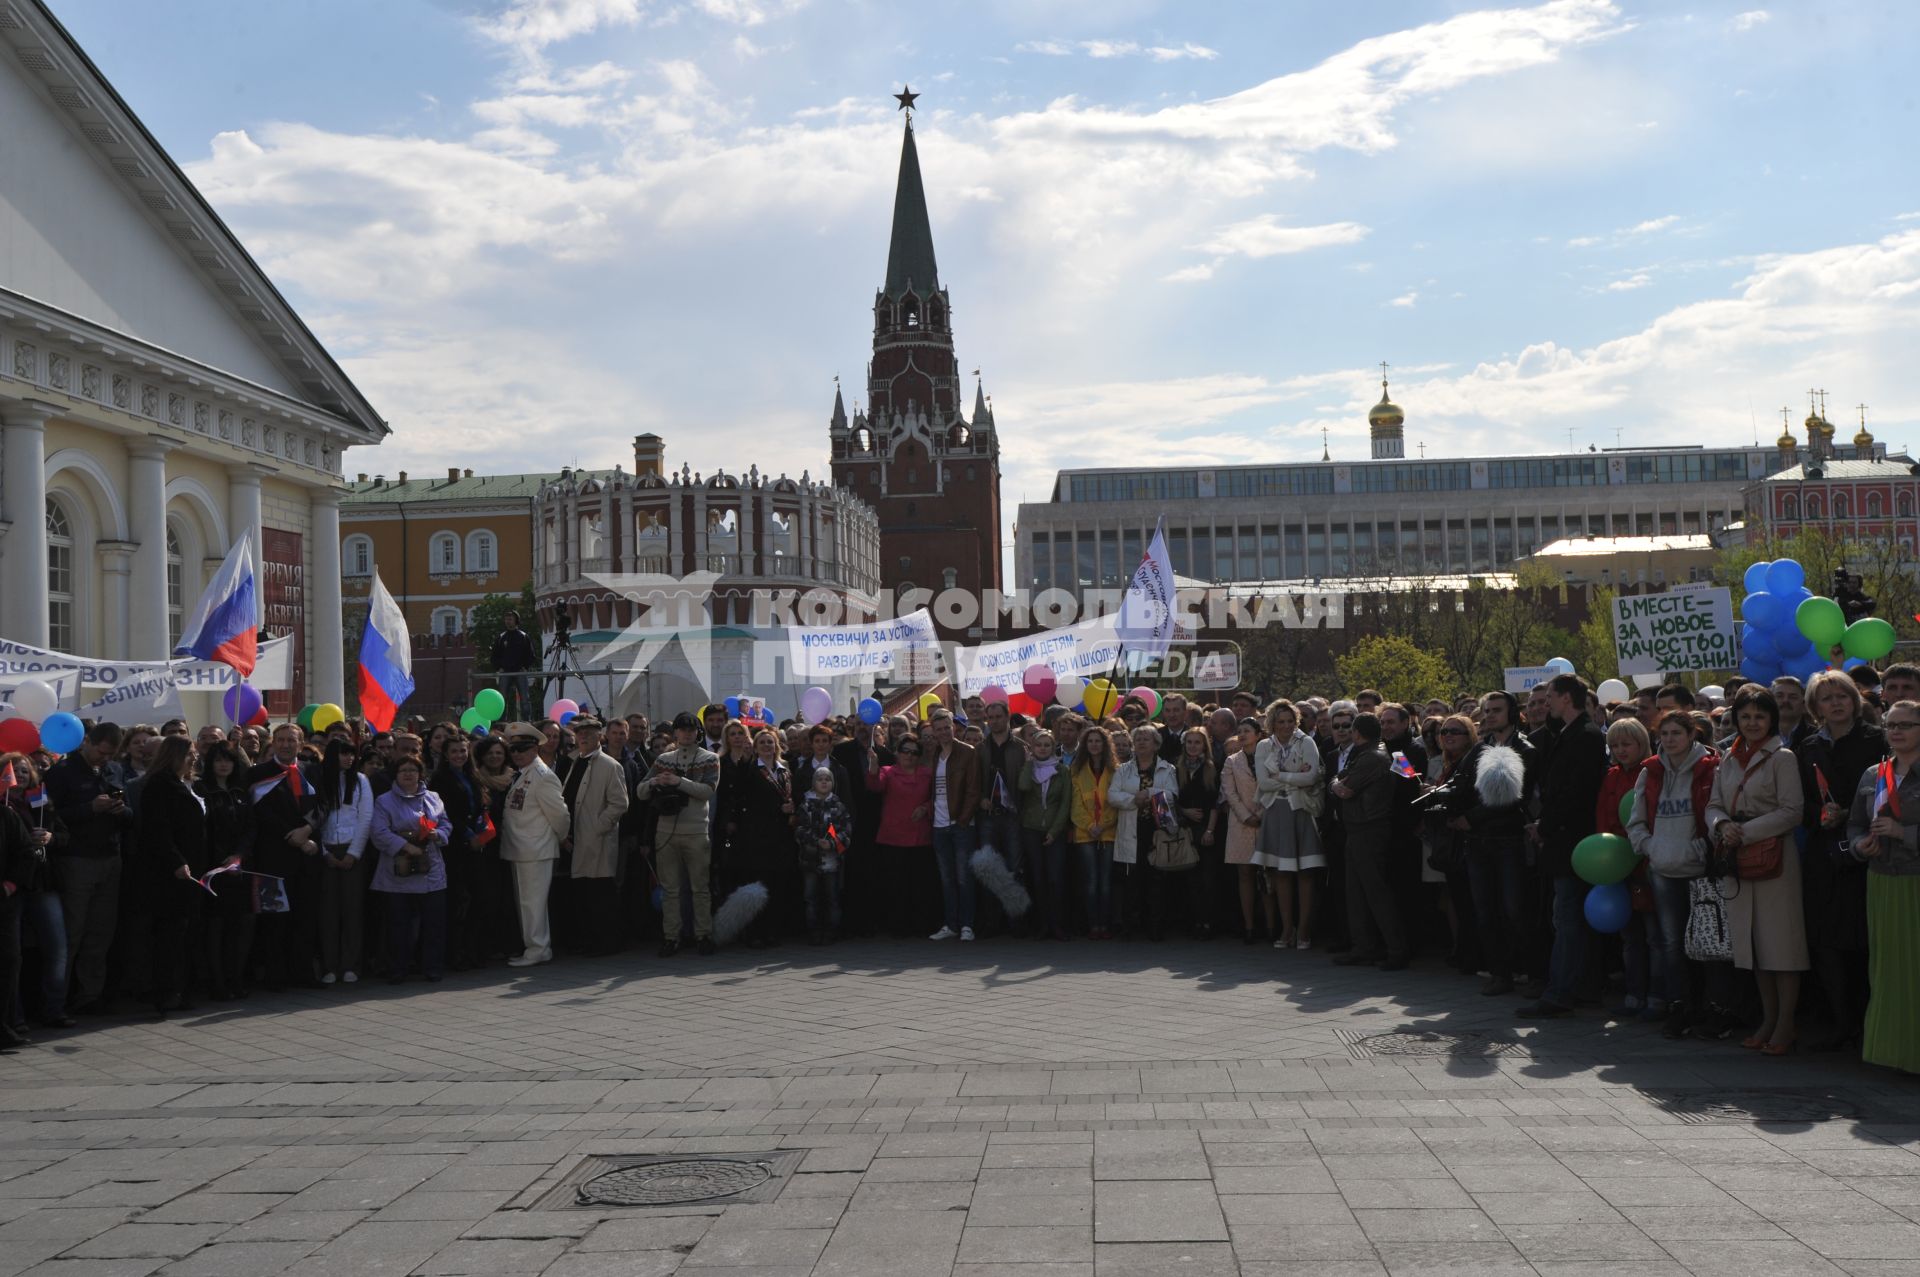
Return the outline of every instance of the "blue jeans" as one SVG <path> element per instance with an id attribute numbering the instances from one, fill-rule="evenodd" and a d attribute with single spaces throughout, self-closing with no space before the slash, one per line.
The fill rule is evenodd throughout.
<path id="1" fill-rule="evenodd" d="M 1583 970 L 1588 937 L 1584 901 L 1589 885 L 1571 873 L 1554 877 L 1552 908 L 1554 932 L 1548 978 L 1542 1000 L 1561 1007 L 1572 1007 Z"/>
<path id="2" fill-rule="evenodd" d="M 64 910 L 58 893 L 51 890 L 27 892 L 23 901 L 23 930 L 35 938 L 41 965 L 39 980 L 41 995 L 40 1015 L 46 1020 L 58 1019 L 65 1014 L 68 979 L 68 957 Z"/>
<path id="3" fill-rule="evenodd" d="M 843 874 L 839 871 L 828 873 L 810 869 L 803 871 L 806 923 L 810 932 L 824 932 L 838 929 L 842 921 L 841 891 Z"/>
<path id="4" fill-rule="evenodd" d="M 1112 843 L 1108 841 L 1075 844 L 1085 896 L 1086 925 L 1090 931 L 1109 929 L 1112 923 Z"/>
<path id="5" fill-rule="evenodd" d="M 1685 934 L 1690 913 L 1690 879 L 1664 877 L 1655 873 L 1649 875 L 1655 898 L 1658 937 L 1649 932 L 1647 944 L 1662 995 L 1670 1002 L 1688 1000 L 1690 991 L 1689 961 L 1685 954 Z"/>
<path id="6" fill-rule="evenodd" d="M 974 917 L 973 877 L 969 860 L 975 848 L 973 823 L 964 822 L 933 830 L 933 843 L 943 899 L 944 926 L 955 931 L 972 926 Z"/>

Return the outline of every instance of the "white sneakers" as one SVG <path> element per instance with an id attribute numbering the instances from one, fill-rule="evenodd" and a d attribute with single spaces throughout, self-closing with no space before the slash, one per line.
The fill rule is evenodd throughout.
<path id="1" fill-rule="evenodd" d="M 321 985 L 330 986 L 336 982 L 336 976 L 331 972 L 326 972 L 321 977 Z"/>
<path id="2" fill-rule="evenodd" d="M 964 942 L 970 942 L 975 940 L 975 934 L 972 928 L 969 926 L 961 928 L 960 939 Z"/>
<path id="3" fill-rule="evenodd" d="M 928 938 L 934 941 L 942 941 L 955 938 L 956 934 L 954 930 L 944 925 Z M 971 938 L 970 928 L 967 937 Z"/>
<path id="4" fill-rule="evenodd" d="M 522 955 L 508 959 L 507 963 L 508 967 L 522 968 L 545 963 L 551 960 L 551 955 L 536 955 L 529 953 L 523 953 Z"/>
<path id="5" fill-rule="evenodd" d="M 353 984 L 358 982 L 358 975 L 354 972 L 350 970 L 344 973 L 341 978 L 343 983 L 348 984 Z"/>

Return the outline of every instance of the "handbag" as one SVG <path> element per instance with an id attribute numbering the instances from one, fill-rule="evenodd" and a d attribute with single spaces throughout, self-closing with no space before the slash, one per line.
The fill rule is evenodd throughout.
<path id="1" fill-rule="evenodd" d="M 1743 881 L 1760 881 L 1779 877 L 1783 870 L 1783 843 L 1779 836 L 1742 843 L 1730 858 L 1732 871 L 1729 875 Z M 1737 814 L 1739 799 L 1752 773 L 1743 776 L 1729 805 L 1729 812 Z"/>
<path id="2" fill-rule="evenodd" d="M 1147 861 L 1154 869 L 1170 872 L 1192 870 L 1200 864 L 1200 857 L 1189 829 L 1182 826 L 1172 831 L 1156 828 Z"/>
<path id="3" fill-rule="evenodd" d="M 1733 959 L 1725 903 L 1714 880 L 1710 878 L 1695 878 L 1689 884 L 1689 914 L 1685 930 L 1684 951 L 1689 960 L 1701 962 L 1727 962 Z"/>

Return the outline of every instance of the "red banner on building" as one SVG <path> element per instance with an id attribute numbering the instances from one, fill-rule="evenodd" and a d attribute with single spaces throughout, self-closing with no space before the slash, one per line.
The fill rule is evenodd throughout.
<path id="1" fill-rule="evenodd" d="M 305 631 L 306 623 L 303 537 L 300 533 L 263 527 L 260 581 L 264 603 L 264 627 L 270 636 L 292 634 L 293 643 L 290 690 L 266 694 L 267 710 L 276 717 L 289 717 L 306 704 L 305 663 Z"/>

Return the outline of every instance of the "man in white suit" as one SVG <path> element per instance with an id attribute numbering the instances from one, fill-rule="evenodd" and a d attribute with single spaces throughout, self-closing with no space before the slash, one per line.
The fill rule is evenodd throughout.
<path id="1" fill-rule="evenodd" d="M 525 967 L 549 962 L 552 954 L 548 915 L 548 897 L 561 840 L 570 833 L 571 819 L 559 777 L 537 757 L 543 735 L 530 723 L 514 722 L 506 730 L 510 762 L 516 770 L 504 804 L 501 858 L 512 865 L 524 947 L 522 954 L 509 960 L 510 967 Z"/>

